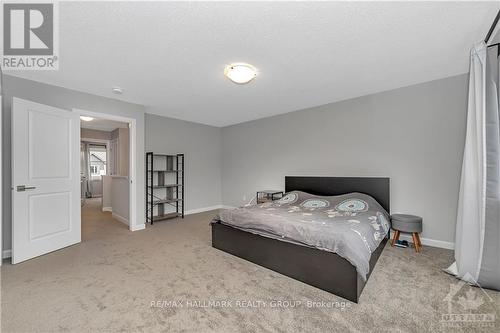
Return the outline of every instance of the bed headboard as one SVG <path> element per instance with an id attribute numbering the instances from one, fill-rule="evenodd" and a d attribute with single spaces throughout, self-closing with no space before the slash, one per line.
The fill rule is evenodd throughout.
<path id="1" fill-rule="evenodd" d="M 285 176 L 285 192 L 296 190 L 313 194 L 326 196 L 339 195 L 354 192 L 360 192 L 371 196 L 390 214 L 390 178 L 380 177 L 341 177 L 299 176 Z"/>

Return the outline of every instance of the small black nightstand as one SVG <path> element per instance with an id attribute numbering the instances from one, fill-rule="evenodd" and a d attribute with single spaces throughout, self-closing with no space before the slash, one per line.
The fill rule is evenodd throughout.
<path id="1" fill-rule="evenodd" d="M 262 191 L 257 191 L 256 198 L 257 204 L 264 203 L 269 201 L 273 201 L 279 199 L 283 196 L 284 192 L 283 191 L 275 190 L 260 190 Z"/>

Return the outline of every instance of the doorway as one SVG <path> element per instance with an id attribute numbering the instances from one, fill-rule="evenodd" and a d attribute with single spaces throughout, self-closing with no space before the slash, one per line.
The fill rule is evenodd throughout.
<path id="1" fill-rule="evenodd" d="M 80 119 L 81 146 L 80 155 L 81 185 L 81 224 L 83 241 L 93 236 L 95 232 L 116 231 L 112 228 L 130 228 L 130 197 L 131 187 L 130 166 L 131 162 L 130 145 L 131 137 L 130 130 L 131 126 L 129 122 L 113 120 L 106 117 L 82 115 Z"/>

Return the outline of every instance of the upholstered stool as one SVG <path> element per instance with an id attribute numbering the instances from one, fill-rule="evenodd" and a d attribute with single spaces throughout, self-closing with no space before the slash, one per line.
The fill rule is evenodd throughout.
<path id="1" fill-rule="evenodd" d="M 392 214 L 391 217 L 391 221 L 392 227 L 395 231 L 391 244 L 393 246 L 399 240 L 400 232 L 411 233 L 416 252 L 420 252 L 422 247 L 419 235 L 422 231 L 422 217 L 417 216 L 413 215 L 403 214 Z"/>

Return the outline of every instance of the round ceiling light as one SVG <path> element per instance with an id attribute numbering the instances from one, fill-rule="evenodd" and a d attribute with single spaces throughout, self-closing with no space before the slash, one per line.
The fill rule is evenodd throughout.
<path id="1" fill-rule="evenodd" d="M 257 75 L 257 69 L 253 66 L 249 64 L 243 63 L 235 63 L 227 66 L 224 71 L 225 76 L 235 83 L 240 84 L 245 84 L 249 82 L 254 79 Z"/>
<path id="2" fill-rule="evenodd" d="M 80 119 L 87 122 L 94 120 L 94 119 L 93 117 L 85 116 L 80 116 Z"/>

